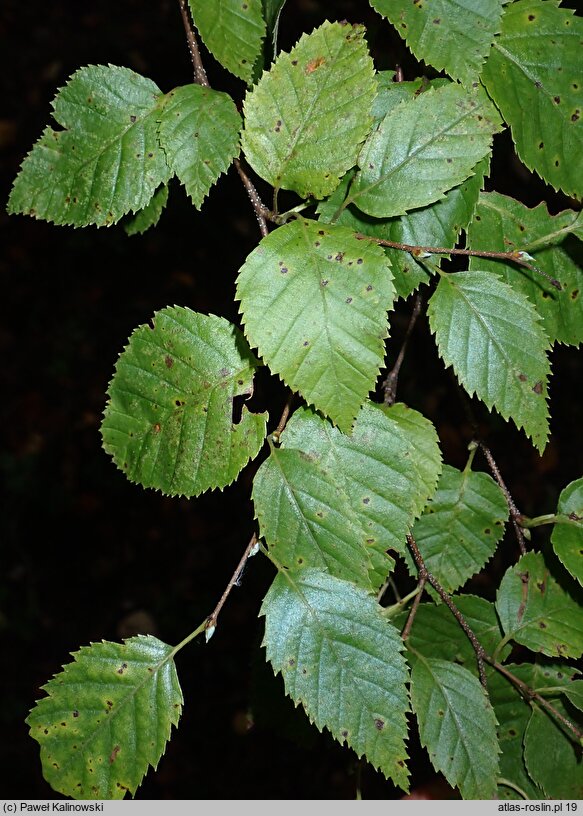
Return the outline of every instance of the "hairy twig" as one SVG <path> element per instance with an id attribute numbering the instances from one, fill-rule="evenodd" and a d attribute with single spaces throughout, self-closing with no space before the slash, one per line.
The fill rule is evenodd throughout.
<path id="1" fill-rule="evenodd" d="M 425 580 L 431 584 L 442 600 L 448 607 L 468 637 L 475 652 L 480 680 L 481 684 L 486 688 L 487 686 L 484 662 L 486 655 L 485 650 L 479 642 L 475 634 L 468 624 L 461 612 L 456 607 L 451 598 L 438 581 L 427 569 L 416 542 L 412 535 L 408 534 L 406 538 L 419 572 L 419 579 L 425 578 Z"/>
<path id="2" fill-rule="evenodd" d="M 233 587 L 239 585 L 239 581 L 245 567 L 247 560 L 257 544 L 257 535 L 253 534 L 239 562 L 220 599 L 210 616 L 206 619 L 205 626 L 207 641 L 211 637 L 216 627 L 218 617 Z"/>
<path id="3" fill-rule="evenodd" d="M 540 694 L 531 688 L 519 678 L 511 672 L 505 667 L 489 656 L 485 655 L 486 661 L 509 680 L 519 691 L 527 702 L 535 700 L 570 731 L 581 744 L 583 744 L 583 731 L 580 729 L 560 712 Z"/>
<path id="4" fill-rule="evenodd" d="M 516 535 L 520 551 L 522 555 L 526 554 L 525 537 L 520 522 L 522 515 L 516 506 L 512 497 L 502 478 L 501 474 L 489 449 L 481 440 L 476 440 L 479 446 L 485 456 L 493 475 L 505 496 Z"/>
<path id="5" fill-rule="evenodd" d="M 384 393 L 384 402 L 387 406 L 395 403 L 398 378 L 409 339 L 421 309 L 422 299 L 421 295 L 417 294 L 415 298 L 413 309 L 403 342 L 395 363 L 393 367 L 383 382 L 382 386 Z"/>
<path id="6" fill-rule="evenodd" d="M 235 159 L 234 163 L 238 173 L 244 185 L 254 210 L 259 226 L 261 234 L 264 238 L 268 234 L 267 219 L 273 220 L 273 213 L 263 204 L 259 195 L 255 187 L 244 170 L 239 159 Z"/>
<path id="7" fill-rule="evenodd" d="M 187 0 L 178 0 L 192 62 L 194 71 L 194 77 L 196 83 L 206 87 L 210 87 L 206 73 L 201 58 L 196 37 L 187 5 Z"/>
<path id="8" fill-rule="evenodd" d="M 457 248 L 452 248 L 412 245 L 369 236 L 358 232 L 355 236 L 361 240 L 368 240 L 387 247 L 406 251 L 415 257 L 422 256 L 426 254 L 439 254 L 472 256 L 511 261 L 545 277 L 554 288 L 562 292 L 562 286 L 559 281 L 551 277 L 547 273 L 530 263 L 526 258 L 524 253 L 518 250 L 503 252 Z"/>

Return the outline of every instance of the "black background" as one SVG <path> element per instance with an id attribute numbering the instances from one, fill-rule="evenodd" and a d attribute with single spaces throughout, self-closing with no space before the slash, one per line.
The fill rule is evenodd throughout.
<path id="1" fill-rule="evenodd" d="M 23 722 L 44 684 L 80 645 L 148 632 L 175 644 L 204 619 L 216 604 L 254 528 L 249 496 L 253 474 L 266 453 L 245 469 L 237 484 L 190 501 L 170 499 L 128 483 L 100 448 L 99 423 L 113 366 L 131 331 L 163 306 L 176 304 L 238 320 L 233 288 L 237 270 L 260 238 L 253 212 L 233 167 L 213 190 L 201 213 L 192 209 L 178 183 L 172 185 L 170 203 L 157 230 L 129 239 L 121 228 L 75 230 L 4 214 L 5 201 L 20 162 L 49 120 L 53 94 L 80 65 L 107 63 L 127 66 L 153 79 L 164 92 L 193 80 L 177 1 L 100 0 L 90 3 L 1 0 L 0 19 L 2 101 L 0 115 L 2 204 L 0 215 L 2 306 L 0 341 L 3 380 L 1 457 L 3 493 L 0 588 L 1 692 L 0 699 L 2 797 L 59 798 L 43 780 L 36 746 Z M 327 736 L 318 734 L 284 696 L 281 684 L 264 665 L 258 609 L 274 573 L 261 555 L 250 562 L 241 586 L 235 589 L 221 615 L 218 630 L 208 647 L 197 641 L 178 655 L 177 664 L 185 699 L 184 715 L 156 772 L 149 772 L 137 798 L 353 798 L 359 778 L 364 797 L 395 798 L 403 794 Z M 580 476 L 581 418 L 574 390 L 582 376 L 575 349 L 559 347 L 553 353 L 552 440 L 542 458 L 516 429 L 472 403 L 481 427 L 520 509 L 529 515 L 553 511 L 560 488 Z M 438 428 L 446 462 L 463 468 L 473 432 L 453 377 L 442 369 L 423 316 L 417 324 L 399 383 L 399 398 L 430 417 Z M 288 51 L 303 31 L 310 31 L 326 18 L 365 22 L 378 68 L 404 66 L 407 79 L 419 74 L 400 41 L 363 1 L 326 3 L 315 0 L 288 0 L 281 24 L 281 46 Z M 538 181 L 515 160 L 507 133 L 496 138 L 498 151 L 489 185 L 533 205 L 546 197 L 553 211 L 574 205 Z M 486 577 L 475 579 L 468 587 L 492 598 L 502 570 L 516 557 L 516 542 L 508 534 Z M 277 379 L 259 375 L 253 406 L 267 406 L 275 428 L 287 395 Z M 412 302 L 400 302 L 393 317 L 387 360 L 392 365 L 407 324 Z M 222 71 L 202 49 L 212 85 L 242 100 L 245 86 Z M 411 746 L 414 788 L 437 781 L 413 736 Z M 534 544 L 543 543 L 547 533 L 537 533 Z"/>

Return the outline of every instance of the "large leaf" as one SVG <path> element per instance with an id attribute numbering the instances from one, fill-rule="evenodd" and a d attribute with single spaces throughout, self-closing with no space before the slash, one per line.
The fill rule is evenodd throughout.
<path id="1" fill-rule="evenodd" d="M 384 340 L 388 333 L 387 311 L 392 305 L 394 290 L 388 262 L 381 248 L 356 239 L 348 228 L 334 226 L 322 227 L 316 222 L 298 219 L 269 234 L 250 255 L 239 273 L 237 290 L 247 337 L 273 372 L 279 374 L 287 385 L 328 416 L 345 432 L 349 432 L 361 404 L 373 388 L 384 358 Z"/>
<path id="2" fill-rule="evenodd" d="M 450 593 L 463 585 L 471 576 L 480 571 L 493 554 L 504 532 L 504 526 L 508 516 L 508 507 L 503 492 L 488 474 L 466 470 L 462 472 L 445 464 L 436 493 L 413 528 L 413 535 L 428 569 L 437 579 L 446 591 Z"/>
<path id="3" fill-rule="evenodd" d="M 492 135 L 500 129 L 500 120 L 495 109 L 483 90 L 475 90 L 470 94 L 457 84 L 451 83 L 447 86 L 427 91 L 412 101 L 404 101 L 388 113 L 364 145 L 358 160 L 360 169 L 350 189 L 346 204 L 354 202 L 361 211 L 376 217 L 400 216 L 408 210 L 424 206 L 441 199 L 446 191 L 458 185 L 471 175 L 475 165 L 490 152 Z"/>
<path id="4" fill-rule="evenodd" d="M 523 428 L 540 452 L 544 450 L 548 434 L 547 379 L 550 372 L 546 351 L 548 341 L 540 325 L 538 315 L 528 299 L 491 273 L 474 271 L 443 275 L 428 305 L 428 313 L 431 329 L 435 335 L 440 355 L 447 366 L 451 365 L 461 383 L 470 395 L 476 394 L 489 408 L 495 407 L 505 419 L 512 418 L 519 429 Z"/>
<path id="5" fill-rule="evenodd" d="M 254 62 L 260 54 L 266 27 L 262 12 L 262 0 L 188 0 L 194 21 L 207 48 L 225 68 L 241 79 L 251 82 Z"/>
<path id="6" fill-rule="evenodd" d="M 554 799 L 583 799 L 582 747 L 574 743 L 572 733 L 568 731 L 547 711 L 534 704 L 531 717 L 525 732 L 524 743 L 524 758 L 529 774 L 548 796 Z M 572 713 L 566 710 L 564 704 L 559 700 L 553 700 L 553 706 L 559 714 L 573 720 Z M 583 715 L 575 723 L 579 728 L 583 727 Z"/>
<path id="7" fill-rule="evenodd" d="M 500 777 L 498 789 L 498 796 L 503 799 L 518 799 L 523 798 L 540 799 L 544 798 L 543 792 L 535 783 L 529 775 L 525 765 L 523 744 L 525 731 L 531 716 L 531 706 L 508 679 L 494 670 L 488 670 L 488 691 L 498 724 L 498 736 L 501 753 L 500 758 Z M 529 678 L 522 677 L 521 666 L 510 665 L 506 667 L 526 683 Z"/>
<path id="8" fill-rule="evenodd" d="M 468 231 L 469 246 L 473 249 L 503 252 L 515 250 L 523 251 L 531 255 L 536 266 L 552 278 L 560 281 L 563 291 L 558 291 L 544 276 L 529 269 L 484 258 L 470 258 L 470 268 L 496 272 L 512 287 L 528 296 L 543 319 L 544 329 L 550 340 L 577 345 L 583 341 L 583 272 L 562 244 L 571 233 L 576 233 L 583 223 L 582 215 L 569 209 L 551 217 L 544 203 L 531 210 L 512 198 L 494 192 L 481 194 L 475 217 Z"/>
<path id="9" fill-rule="evenodd" d="M 450 785 L 458 787 L 463 799 L 489 799 L 495 797 L 499 749 L 496 731 L 496 721 L 494 712 L 486 694 L 478 679 L 465 668 L 449 661 L 419 657 L 414 664 L 411 677 L 411 695 L 412 707 L 417 717 L 420 739 L 423 746 L 427 748 L 433 766 L 443 773 Z"/>
<path id="10" fill-rule="evenodd" d="M 373 124 L 370 112 L 376 89 L 373 64 L 367 52 L 363 27 L 326 22 L 311 34 L 303 36 L 296 47 L 288 54 L 281 53 L 272 68 L 248 94 L 244 103 L 245 123 L 242 145 L 247 159 L 255 171 L 274 187 L 294 190 L 302 196 L 324 197 L 334 190 L 343 174 L 355 164 L 359 148 Z"/>
<path id="11" fill-rule="evenodd" d="M 583 610 L 576 600 L 561 587 L 551 575 L 540 553 L 531 552 L 524 555 L 516 565 L 507 571 L 500 585 L 497 595 L 496 607 L 507 639 L 511 639 L 534 651 L 555 657 L 579 657 L 583 652 Z"/>
<path id="12" fill-rule="evenodd" d="M 336 482 L 342 510 L 348 518 L 355 516 L 363 532 L 363 539 L 371 555 L 373 588 L 378 589 L 395 563 L 387 551 L 404 552 L 406 536 L 418 508 L 432 492 L 441 466 L 441 458 L 433 426 L 416 412 L 399 405 L 388 409 L 366 402 L 357 417 L 351 436 L 343 434 L 311 410 L 299 410 L 294 413 L 281 438 L 282 447 L 303 451 L 304 458 L 315 459 Z M 417 460 L 423 460 L 425 469 L 421 469 Z M 411 416 L 409 424 L 403 417 Z"/>
<path id="13" fill-rule="evenodd" d="M 581 66 L 581 41 L 583 34 L 583 21 L 572 10 L 559 8 L 557 0 L 521 0 L 510 5 L 503 16 L 501 35 L 496 39 L 482 76 L 488 90 L 510 126 L 517 151 L 522 161 L 556 189 L 560 188 L 572 196 L 581 197 L 583 192 L 583 85 L 580 80 Z"/>
<path id="14" fill-rule="evenodd" d="M 500 21 L 504 0 L 432 0 L 428 2 L 412 2 L 408 0 L 370 0 L 372 6 L 381 14 L 388 18 L 405 41 L 415 56 L 439 70 L 444 69 L 451 76 L 467 85 L 478 76 L 495 35 L 500 29 Z"/>
<path id="15" fill-rule="evenodd" d="M 158 140 L 158 121 L 165 97 L 154 83 L 126 68 L 111 66 L 90 66 L 78 70 L 58 93 L 53 102 L 53 117 L 62 130 L 47 127 L 25 160 L 13 186 L 8 205 L 9 213 L 24 213 L 62 225 L 85 226 L 91 224 L 102 226 L 113 224 L 126 214 L 140 210 L 147 205 L 159 185 L 167 181 L 172 174 Z"/>
<path id="16" fill-rule="evenodd" d="M 184 185 L 195 206 L 199 208 L 211 187 L 222 173 L 226 171 L 234 157 L 239 153 L 239 135 L 241 119 L 231 98 L 227 95 L 202 86 L 193 84 L 175 89 L 168 94 L 159 129 L 159 136 L 170 166 Z"/>
<path id="17" fill-rule="evenodd" d="M 474 174 L 461 185 L 448 191 L 441 200 L 401 216 L 387 219 L 375 219 L 360 212 L 354 204 L 342 209 L 336 221 L 361 233 L 391 241 L 413 246 L 454 247 L 461 231 L 466 229 L 472 218 L 490 161 L 486 157 L 474 169 Z M 407 298 L 421 283 L 428 282 L 429 278 L 426 268 L 412 253 L 390 248 L 384 248 L 390 260 L 398 297 Z M 330 222 L 344 202 L 352 175 L 348 174 L 331 196 L 317 207 L 322 221 Z M 408 83 L 392 83 L 397 88 Z"/>
<path id="18" fill-rule="evenodd" d="M 287 692 L 296 704 L 302 703 L 309 717 L 319 729 L 328 728 L 335 738 L 353 748 L 359 757 L 364 754 L 370 763 L 403 789 L 408 787 L 405 741 L 407 733 L 406 714 L 409 708 L 407 690 L 408 671 L 402 653 L 403 646 L 398 631 L 382 617 L 380 607 L 370 595 L 351 584 L 315 570 L 304 570 L 298 573 L 285 573 L 278 575 L 264 600 L 261 612 L 266 617 L 264 642 L 268 659 L 276 672 L 282 672 Z"/>
<path id="19" fill-rule="evenodd" d="M 371 586 L 368 576 L 370 565 L 364 531 L 350 508 L 348 495 L 341 480 L 333 470 L 325 468 L 301 450 L 271 448 L 271 454 L 256 474 L 253 485 L 253 498 L 255 513 L 260 525 L 260 532 L 280 565 L 286 568 L 299 569 L 312 567 L 351 581 L 367 589 Z"/>
<path id="20" fill-rule="evenodd" d="M 108 642 L 95 643 L 73 654 L 74 660 L 43 687 L 48 696 L 39 700 L 27 719 L 31 734 L 40 744 L 44 776 L 56 791 L 76 799 L 122 799 L 127 792 L 134 794 L 150 765 L 156 767 L 165 749 L 172 725 L 177 726 L 183 701 L 173 659 L 174 649 L 152 636 L 136 636 L 121 644 Z"/>
<path id="21" fill-rule="evenodd" d="M 102 425 L 103 446 L 130 480 L 172 495 L 192 496 L 216 487 L 222 488 L 234 480 L 245 464 L 259 452 L 265 438 L 266 414 L 251 414 L 243 405 L 241 422 L 233 424 L 233 401 L 235 397 L 249 396 L 252 391 L 252 379 L 256 363 L 239 331 L 224 319 L 195 313 L 186 308 L 165 308 L 154 315 L 152 327 L 144 325 L 136 329 L 117 363 L 115 373 L 109 387 L 109 400 Z"/>
<path id="22" fill-rule="evenodd" d="M 476 654 L 470 641 L 449 609 L 444 604 L 421 603 L 418 608 L 408 640 L 412 665 L 416 659 L 415 655 L 420 654 L 426 658 L 443 659 L 457 663 L 472 671 L 477 676 Z M 493 653 L 500 643 L 503 636 L 494 605 L 479 597 L 471 595 L 460 595 L 453 598 L 455 604 L 487 653 Z M 408 616 L 408 612 L 401 612 L 391 620 L 402 630 Z M 511 649 L 506 646 L 502 653 L 506 655 Z"/>
<path id="23" fill-rule="evenodd" d="M 561 492 L 558 503 L 557 513 L 567 517 L 567 522 L 556 524 L 551 535 L 551 539 L 555 553 L 569 572 L 583 585 L 583 478 L 572 482 Z"/>

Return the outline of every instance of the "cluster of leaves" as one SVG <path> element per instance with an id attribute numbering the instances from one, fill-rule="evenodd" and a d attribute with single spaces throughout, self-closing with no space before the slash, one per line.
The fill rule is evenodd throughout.
<path id="1" fill-rule="evenodd" d="M 115 368 L 102 427 L 104 446 L 129 479 L 167 494 L 191 497 L 230 484 L 268 442 L 269 452 L 254 477 L 252 496 L 263 549 L 278 573 L 263 602 L 266 657 L 284 679 L 286 691 L 320 729 L 325 728 L 404 790 L 409 789 L 406 742 L 410 706 L 433 764 L 464 797 L 581 797 L 581 748 L 574 736 L 583 708 L 583 682 L 567 661 L 583 654 L 583 613 L 574 587 L 583 582 L 583 478 L 568 485 L 559 498 L 549 553 L 528 552 L 504 575 L 494 604 L 468 594 L 453 594 L 458 620 L 436 595 L 418 606 L 411 633 L 403 640 L 406 601 L 384 608 L 378 599 L 398 557 L 418 575 L 406 541 L 412 536 L 428 570 L 446 593 L 455 593 L 492 558 L 509 518 L 507 498 L 490 475 L 472 470 L 473 452 L 463 472 L 443 464 L 436 430 L 428 419 L 404 404 L 378 405 L 369 400 L 383 365 L 393 303 L 430 283 L 428 316 L 439 354 L 468 393 L 516 424 L 542 453 L 549 437 L 549 351 L 556 342 L 577 345 L 583 340 L 582 276 L 568 242 L 583 238 L 583 218 L 573 209 L 551 216 L 544 205 L 530 210 L 517 200 L 483 189 L 495 134 L 509 125 L 519 158 L 553 187 L 575 197 L 583 195 L 583 101 L 578 73 L 582 21 L 553 0 L 490 0 L 478 3 L 371 0 L 371 5 L 392 23 L 415 55 L 448 76 L 395 83 L 393 72 L 375 72 L 362 26 L 327 22 L 271 61 L 284 0 L 189 0 L 191 13 L 203 41 L 224 67 L 248 83 L 242 117 L 230 96 L 196 83 L 164 93 L 150 80 L 122 67 L 92 66 L 78 70 L 54 100 L 54 118 L 23 163 L 10 197 L 8 210 L 74 226 L 114 224 L 125 216 L 130 235 L 155 225 L 165 205 L 170 178 L 176 175 L 197 208 L 241 150 L 248 165 L 274 188 L 274 212 L 265 210 L 275 225 L 242 265 L 236 281 L 243 331 L 221 318 L 176 307 L 163 309 L 133 333 Z M 156 766 L 183 703 L 172 660 L 177 650 L 150 636 L 84 647 L 46 689 L 27 721 L 41 748 L 45 776 L 57 790 L 74 797 L 119 798 L 134 793 L 149 765 Z M 266 415 L 247 411 L 235 423 L 232 400 L 252 394 L 254 371 L 263 363 L 305 401 L 282 431 L 268 436 Z M 453 248 L 462 235 L 473 255 L 466 271 L 446 272 L 433 261 L 432 247 Z M 486 692 L 473 648 L 460 626 L 461 614 L 489 660 Z M 292 213 L 276 212 L 280 189 L 293 191 L 301 201 Z M 513 643 L 532 651 L 533 662 L 507 663 Z M 561 762 L 546 762 L 550 744 Z"/>

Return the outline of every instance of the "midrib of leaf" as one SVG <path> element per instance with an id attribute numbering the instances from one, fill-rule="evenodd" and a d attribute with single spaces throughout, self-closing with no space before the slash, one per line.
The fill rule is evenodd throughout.
<path id="1" fill-rule="evenodd" d="M 570 235 L 573 231 L 573 227 L 580 217 L 580 213 L 574 213 L 574 218 L 571 224 L 540 237 L 532 242 L 521 245 L 521 250 L 527 252 L 534 251 L 549 244 L 562 235 Z M 508 210 L 505 210 L 492 204 L 489 199 L 481 198 L 477 204 L 498 213 L 503 221 L 511 220 L 516 224 L 520 223 L 518 216 Z"/>
<path id="2" fill-rule="evenodd" d="M 97 734 L 106 728 L 123 708 L 125 704 L 129 701 L 148 683 L 153 681 L 155 677 L 157 678 L 159 670 L 170 660 L 172 660 L 177 650 L 176 649 L 171 652 L 156 665 L 155 663 L 154 672 L 146 676 L 139 685 L 133 687 L 114 709 L 91 731 L 91 734 L 80 744 L 83 750 L 89 746 Z M 113 666 L 118 665 L 119 661 L 109 658 L 101 658 L 100 663 Z M 66 770 L 72 762 L 76 760 L 78 755 L 72 753 L 68 762 L 61 764 L 61 769 Z M 86 681 L 78 684 L 85 690 L 89 685 Z M 105 684 L 97 682 L 95 684 L 102 691 Z M 61 713 L 68 715 L 70 712 L 69 707 Z M 74 684 L 68 684 L 67 688 L 71 689 Z M 146 663 L 151 662 L 146 660 L 141 662 Z M 137 662 L 134 657 L 133 662 Z"/>
<path id="3" fill-rule="evenodd" d="M 472 109 L 471 111 L 465 111 L 463 115 L 456 120 L 448 124 L 448 126 L 437 133 L 433 130 L 431 138 L 421 144 L 413 152 L 409 152 L 414 133 L 412 130 L 409 135 L 409 141 L 405 158 L 397 164 L 391 166 L 390 170 L 368 186 L 359 190 L 354 197 L 349 195 L 343 203 L 339 211 L 340 212 L 344 209 L 351 203 L 356 203 L 357 198 L 373 189 L 403 167 L 415 159 L 418 154 L 437 141 L 471 114 L 475 114 L 476 110 Z M 388 115 L 392 115 L 397 108 L 390 111 Z M 417 118 L 416 126 L 419 120 Z"/>
<path id="4" fill-rule="evenodd" d="M 450 285 L 456 287 L 457 293 L 462 296 L 474 317 L 481 323 L 490 341 L 499 352 L 506 364 L 509 370 L 515 371 L 516 367 L 509 357 L 505 354 L 504 350 L 497 341 L 495 334 L 492 333 L 488 324 L 481 314 L 475 310 L 475 308 L 461 287 L 458 287 L 450 282 Z M 511 320 L 505 319 L 503 315 L 497 315 L 498 318 L 511 325 L 515 325 Z M 521 382 L 520 392 L 522 405 L 524 399 L 523 386 Z M 490 359 L 486 363 L 486 367 L 490 367 Z M 505 393 L 507 385 L 505 383 L 504 389 Z M 467 366 L 467 360 L 466 358 L 466 368 Z"/>
<path id="5" fill-rule="evenodd" d="M 538 75 L 533 73 L 528 70 L 524 63 L 519 61 L 498 41 L 494 41 L 493 46 L 499 51 L 511 62 L 534 84 L 539 91 L 543 91 L 548 98 L 551 99 L 551 95 L 544 86 L 543 82 L 539 79 Z M 513 35 L 511 40 L 524 39 L 524 37 Z M 532 39 L 527 37 L 526 39 Z"/>

